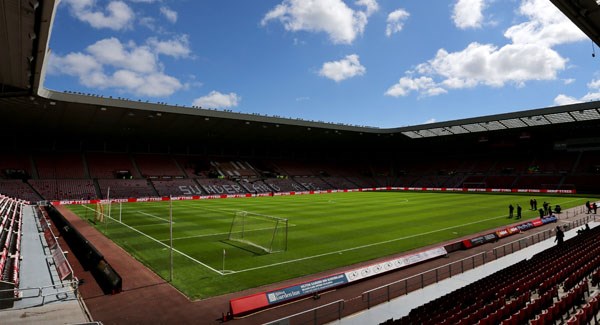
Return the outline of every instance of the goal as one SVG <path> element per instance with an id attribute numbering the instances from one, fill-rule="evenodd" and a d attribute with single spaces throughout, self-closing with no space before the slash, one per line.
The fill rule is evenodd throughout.
<path id="1" fill-rule="evenodd" d="M 245 211 L 239 211 L 234 214 L 229 233 L 229 240 L 244 243 L 260 249 L 268 253 L 282 252 L 287 250 L 288 219 L 258 214 Z"/>
<path id="2" fill-rule="evenodd" d="M 111 204 L 107 203 L 97 202 L 94 210 L 95 212 L 94 221 L 99 222 L 105 222 L 107 218 L 110 218 L 110 214 Z"/>

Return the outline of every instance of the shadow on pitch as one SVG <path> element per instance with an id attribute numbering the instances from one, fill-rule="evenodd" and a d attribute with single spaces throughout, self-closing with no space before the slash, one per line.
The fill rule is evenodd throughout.
<path id="1" fill-rule="evenodd" d="M 226 239 L 222 240 L 219 241 L 229 246 L 231 246 L 240 249 L 249 253 L 253 255 L 258 256 L 267 255 L 268 253 L 264 250 L 260 248 L 256 247 L 252 245 L 246 244 L 239 242 Z"/>

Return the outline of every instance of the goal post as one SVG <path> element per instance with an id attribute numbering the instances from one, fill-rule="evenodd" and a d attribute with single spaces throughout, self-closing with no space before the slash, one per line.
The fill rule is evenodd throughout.
<path id="1" fill-rule="evenodd" d="M 260 249 L 268 253 L 287 251 L 288 219 L 259 214 L 243 211 L 238 211 L 234 213 L 228 237 L 229 240 L 244 243 Z"/>
<path id="2" fill-rule="evenodd" d="M 111 201 L 100 201 L 95 204 L 94 213 L 94 221 L 102 223 L 106 222 L 111 216 L 111 210 L 112 206 L 110 202 Z"/>

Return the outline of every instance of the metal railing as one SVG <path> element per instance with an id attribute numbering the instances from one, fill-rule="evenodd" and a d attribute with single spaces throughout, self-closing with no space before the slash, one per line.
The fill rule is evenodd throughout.
<path id="1" fill-rule="evenodd" d="M 4 293 L 14 293 L 14 297 L 0 299 L 0 301 L 12 300 L 13 301 L 29 299 L 37 299 L 41 298 L 41 302 L 37 305 L 41 306 L 45 304 L 48 297 L 53 297 L 52 301 L 58 301 L 70 299 L 75 299 L 78 295 L 78 286 L 79 282 L 76 278 L 75 280 L 67 281 L 57 284 L 46 286 L 31 288 L 26 288 L 18 289 L 20 288 L 0 290 L 0 296 Z M 32 307 L 30 305 L 26 308 Z"/>
<path id="2" fill-rule="evenodd" d="M 322 324 L 341 319 L 343 315 L 345 300 L 341 299 L 336 301 L 292 315 L 273 321 L 263 324 L 266 325 L 287 325 L 292 324 L 291 319 L 293 319 L 293 324 L 303 325 L 304 324 Z"/>

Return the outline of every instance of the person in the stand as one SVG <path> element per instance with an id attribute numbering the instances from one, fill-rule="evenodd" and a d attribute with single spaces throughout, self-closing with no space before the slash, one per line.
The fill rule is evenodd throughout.
<path id="1" fill-rule="evenodd" d="M 593 213 L 596 214 L 597 214 L 597 204 L 595 201 L 592 205 Z"/>
<path id="2" fill-rule="evenodd" d="M 514 207 L 512 204 L 509 204 L 509 214 L 508 218 L 512 218 L 513 217 Z"/>
<path id="3" fill-rule="evenodd" d="M 557 245 L 561 245 L 563 243 L 564 237 L 564 233 L 560 228 L 558 225 L 556 228 L 556 233 L 555 242 L 557 242 Z"/>
<path id="4" fill-rule="evenodd" d="M 517 206 L 517 214 L 516 218 L 519 219 L 522 217 L 522 208 L 518 203 Z"/>

